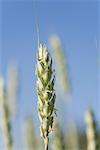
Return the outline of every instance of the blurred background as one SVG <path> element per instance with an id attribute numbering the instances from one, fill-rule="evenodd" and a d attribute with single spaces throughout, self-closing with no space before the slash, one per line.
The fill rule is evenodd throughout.
<path id="1" fill-rule="evenodd" d="M 66 135 L 68 131 L 70 131 L 69 127 L 73 128 L 73 133 L 76 133 L 76 126 L 79 134 L 85 135 L 86 126 L 85 119 L 85 114 L 88 108 L 92 108 L 95 115 L 95 118 L 98 123 L 99 129 L 100 125 L 100 110 L 99 87 L 99 43 L 100 39 L 99 36 L 100 32 L 99 27 L 99 5 L 100 5 L 98 0 L 89 0 L 85 1 L 79 0 L 62 0 L 64 1 L 58 0 L 51 1 L 49 0 L 0 0 L 0 76 L 3 76 L 6 85 L 9 89 L 9 81 L 14 82 L 18 82 L 12 85 L 12 89 L 15 89 L 16 99 L 10 98 L 9 107 L 13 107 L 12 111 L 16 110 L 16 114 L 12 113 L 14 116 L 12 122 L 13 138 L 15 142 L 15 149 L 18 150 L 26 149 L 23 138 L 25 132 L 23 131 L 26 121 L 31 117 L 37 137 L 40 137 L 39 128 L 40 123 L 38 117 L 37 104 L 36 81 L 35 66 L 36 68 L 36 54 L 38 50 L 38 42 L 37 25 L 39 26 L 41 43 L 46 44 L 50 53 L 54 60 L 53 64 L 55 69 L 56 75 L 56 86 L 55 86 L 57 98 L 56 99 L 57 116 L 57 120 L 59 120 L 61 126 Z M 0 129 L 0 150 L 4 150 L 4 142 L 2 136 L 2 132 Z M 56 51 L 55 43 L 59 45 L 60 50 Z M 78 150 L 73 147 L 68 150 Z M 0 116 L 0 121 L 2 121 L 2 116 Z M 16 103 L 16 104 L 12 101 L 15 99 Z M 10 94 L 12 90 L 8 90 Z M 62 84 L 65 84 L 65 89 Z M 14 105 L 18 106 L 16 109 Z M 81 147 L 80 150 L 85 148 Z"/>

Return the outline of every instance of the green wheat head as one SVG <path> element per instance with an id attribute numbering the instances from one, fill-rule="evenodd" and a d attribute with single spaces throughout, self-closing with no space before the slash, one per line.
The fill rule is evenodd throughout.
<path id="1" fill-rule="evenodd" d="M 70 86 L 69 73 L 68 65 L 67 60 L 64 53 L 61 41 L 59 37 L 55 35 L 51 36 L 50 40 L 50 44 L 54 51 L 56 63 L 57 65 L 58 76 L 59 74 L 58 78 L 59 76 L 59 82 L 62 88 L 61 89 L 62 93 L 64 94 L 68 94 L 70 90 Z"/>
<path id="2" fill-rule="evenodd" d="M 8 150 L 12 150 L 13 146 L 13 143 L 11 131 L 11 125 L 10 114 L 8 105 L 7 96 L 5 88 L 4 81 L 2 77 L 0 77 L 0 112 L 2 115 L 2 119 L 0 123 L 2 127 L 3 139 L 4 139 L 5 149 Z"/>
<path id="3" fill-rule="evenodd" d="M 86 131 L 87 139 L 87 150 L 99 150 L 100 146 L 99 148 L 98 139 L 97 130 L 96 121 L 95 120 L 93 111 L 91 109 L 87 111 L 86 114 L 86 121 L 87 127 Z"/>
<path id="4" fill-rule="evenodd" d="M 39 50 L 37 56 L 37 85 L 38 101 L 38 112 L 41 124 L 40 126 L 41 136 L 43 137 L 45 145 L 45 150 L 49 149 L 48 148 L 48 146 L 49 134 L 52 128 L 54 119 L 54 107 L 56 95 L 55 96 L 54 84 L 55 78 L 54 74 L 54 70 L 52 68 L 52 58 L 51 58 L 49 53 L 48 53 L 46 45 L 41 45 L 40 43 L 39 48 Z"/>
<path id="5" fill-rule="evenodd" d="M 24 132 L 23 130 L 24 133 L 23 138 L 24 136 L 24 141 L 27 149 L 30 150 L 36 150 L 38 145 L 37 141 L 37 137 L 36 136 L 34 127 L 33 122 L 30 116 L 29 119 L 28 117 L 26 121 L 25 119 L 24 128 Z"/>
<path id="6" fill-rule="evenodd" d="M 53 150 L 66 150 L 65 145 L 65 138 L 61 127 L 60 126 L 59 122 L 56 122 L 55 125 L 55 130 L 53 144 Z"/>

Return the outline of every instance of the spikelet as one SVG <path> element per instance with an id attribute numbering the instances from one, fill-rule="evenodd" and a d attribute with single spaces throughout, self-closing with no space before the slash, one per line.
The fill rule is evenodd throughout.
<path id="1" fill-rule="evenodd" d="M 58 122 L 55 123 L 54 131 L 55 131 L 54 135 L 53 146 L 53 150 L 66 150 L 65 145 L 65 138 L 62 130 Z"/>
<path id="2" fill-rule="evenodd" d="M 98 149 L 97 138 L 96 123 L 94 118 L 94 114 L 92 110 L 88 110 L 86 113 L 86 120 L 87 128 L 86 132 L 87 138 L 87 150 L 100 150 Z"/>
<path id="3" fill-rule="evenodd" d="M 36 150 L 37 148 L 37 143 L 38 145 L 37 141 L 35 131 L 32 120 L 33 119 L 29 118 L 25 121 L 24 126 L 24 139 L 26 147 L 28 150 Z"/>
<path id="4" fill-rule="evenodd" d="M 37 56 L 37 85 L 38 101 L 38 112 L 41 124 L 40 128 L 41 136 L 43 137 L 45 146 L 45 150 L 48 150 L 49 134 L 52 127 L 53 126 L 54 114 L 53 114 L 55 109 L 54 108 L 55 100 L 56 94 L 55 96 L 54 85 L 55 77 L 53 73 L 54 73 L 54 70 L 52 68 L 52 60 L 49 53 L 48 54 L 47 48 L 44 44 L 43 47 L 40 43 L 39 48 L 39 50 Z"/>
<path id="5" fill-rule="evenodd" d="M 58 68 L 58 73 L 59 77 L 58 78 L 62 88 L 61 88 L 63 93 L 66 94 L 68 94 L 70 89 L 69 80 L 68 69 L 68 65 L 66 61 L 67 61 L 64 55 L 63 48 L 62 49 L 60 38 L 57 36 L 55 35 L 51 37 L 50 40 L 50 44 L 51 46 L 54 50 L 55 57 L 56 63 L 58 67 L 57 70 Z"/>
<path id="6" fill-rule="evenodd" d="M 12 150 L 12 139 L 11 130 L 10 117 L 9 110 L 8 106 L 7 97 L 4 85 L 4 81 L 2 77 L 0 77 L 0 112 L 2 115 L 2 122 L 1 120 L 2 125 L 1 123 L 3 135 L 5 147 L 6 150 Z"/>
<path id="7" fill-rule="evenodd" d="M 9 104 L 8 102 L 10 111 L 12 117 L 15 116 L 17 109 L 17 101 L 18 87 L 18 68 L 16 64 L 11 64 L 8 66 L 8 70 L 7 83 L 7 94 L 8 100 Z"/>

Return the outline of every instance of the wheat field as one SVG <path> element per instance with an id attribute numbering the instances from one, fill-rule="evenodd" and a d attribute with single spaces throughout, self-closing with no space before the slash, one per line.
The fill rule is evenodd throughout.
<path id="1" fill-rule="evenodd" d="M 99 45 L 99 8 L 98 1 L 88 0 L 90 1 L 84 1 L 54 0 L 50 1 L 42 0 L 14 0 L 16 1 L 9 0 L 0 1 L 0 150 L 100 150 L 100 113 L 99 80 L 99 69 L 98 65 Z"/>

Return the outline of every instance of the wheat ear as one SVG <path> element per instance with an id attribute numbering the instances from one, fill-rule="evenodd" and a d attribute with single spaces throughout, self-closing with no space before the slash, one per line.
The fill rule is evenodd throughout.
<path id="1" fill-rule="evenodd" d="M 86 118 L 87 128 L 86 132 L 87 138 L 87 150 L 98 150 L 97 138 L 96 123 L 94 118 L 94 114 L 92 110 L 88 110 L 86 113 Z"/>
<path id="2" fill-rule="evenodd" d="M 30 116 L 29 119 L 28 117 L 24 124 L 24 135 L 23 135 L 26 147 L 28 148 L 26 149 L 32 150 L 36 150 L 37 149 L 37 145 L 38 145 L 36 136 L 34 127 L 33 122 Z"/>
<path id="3" fill-rule="evenodd" d="M 54 129 L 55 129 L 54 139 L 53 142 L 54 140 L 53 145 L 53 150 L 65 150 L 66 149 L 65 144 L 65 138 L 61 127 L 60 126 L 59 122 L 56 122 L 55 125 Z"/>
<path id="4" fill-rule="evenodd" d="M 6 150 L 12 150 L 12 144 L 13 140 L 12 142 L 11 128 L 10 115 L 8 106 L 7 97 L 4 85 L 4 81 L 2 77 L 0 77 L 0 107 L 1 105 L 0 109 L 2 114 L 2 128 L 4 140 Z"/>
<path id="5" fill-rule="evenodd" d="M 75 123 L 72 119 L 72 121 L 69 121 L 68 128 L 68 130 L 66 134 L 66 138 L 67 142 L 66 146 L 68 149 L 72 149 L 73 150 L 73 149 L 77 150 L 81 149 L 79 147 L 79 142 L 78 131 Z"/>
<path id="6" fill-rule="evenodd" d="M 58 69 L 57 67 L 59 78 L 57 79 L 61 79 L 59 81 L 62 87 L 61 89 L 64 94 L 65 94 L 69 93 L 70 89 L 69 75 L 68 62 L 67 64 L 65 56 L 62 46 L 61 41 L 59 37 L 55 35 L 54 35 L 52 36 L 51 36 L 50 40 L 50 44 L 54 51 L 56 63 L 58 67 Z"/>
<path id="7" fill-rule="evenodd" d="M 8 67 L 7 82 L 7 91 L 8 103 L 11 115 L 11 117 L 14 117 L 16 115 L 17 111 L 17 102 L 18 88 L 18 68 L 17 64 L 10 64 Z"/>
<path id="8" fill-rule="evenodd" d="M 43 137 L 44 142 L 45 146 L 45 150 L 48 150 L 49 136 L 50 131 L 53 125 L 54 116 L 53 113 L 55 109 L 54 108 L 55 100 L 56 94 L 55 96 L 54 83 L 55 78 L 54 74 L 54 70 L 52 68 L 52 60 L 49 53 L 48 54 L 47 48 L 44 44 L 43 47 L 40 43 L 39 50 L 37 56 L 37 85 L 38 101 L 38 112 L 41 124 L 40 127 L 41 136 Z"/>

